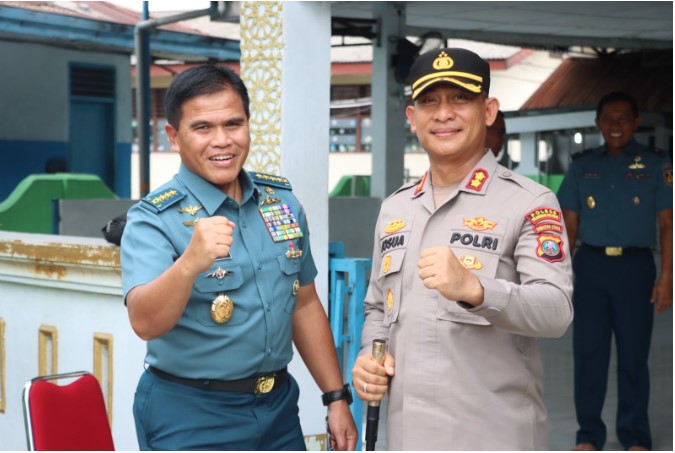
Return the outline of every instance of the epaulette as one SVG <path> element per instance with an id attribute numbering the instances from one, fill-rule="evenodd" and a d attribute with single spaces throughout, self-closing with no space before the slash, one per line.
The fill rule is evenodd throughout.
<path id="1" fill-rule="evenodd" d="M 587 154 L 591 152 L 591 149 L 589 148 L 573 154 L 571 155 L 571 159 L 574 160 Z"/>
<path id="2" fill-rule="evenodd" d="M 141 205 L 148 209 L 152 210 L 158 213 L 164 210 L 182 199 L 187 195 L 173 188 L 170 188 L 165 190 L 151 194 L 142 199 Z"/>
<path id="3" fill-rule="evenodd" d="M 277 187 L 289 190 L 293 190 L 288 179 L 280 176 L 267 174 L 256 172 L 251 171 L 249 174 L 253 182 L 264 185 Z"/>

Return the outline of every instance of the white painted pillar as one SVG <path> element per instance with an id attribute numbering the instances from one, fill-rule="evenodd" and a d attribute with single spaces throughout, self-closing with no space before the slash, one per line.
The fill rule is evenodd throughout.
<path id="1" fill-rule="evenodd" d="M 247 167 L 262 172 L 282 175 L 290 180 L 294 192 L 307 212 L 313 257 L 318 271 L 316 282 L 317 291 L 326 309 L 328 302 L 328 165 L 330 98 L 330 2 L 242 2 L 241 25 L 241 75 L 249 90 L 251 101 L 251 151 Z M 300 418 L 308 449 L 325 449 L 325 421 L 326 411 L 321 402 L 321 392 L 296 352 L 289 369 L 300 385 Z"/>

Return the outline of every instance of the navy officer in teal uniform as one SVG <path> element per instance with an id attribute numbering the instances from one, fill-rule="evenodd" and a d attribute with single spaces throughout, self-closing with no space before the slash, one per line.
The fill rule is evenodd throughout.
<path id="1" fill-rule="evenodd" d="M 313 283 L 317 272 L 312 257 L 306 216 L 286 178 L 242 170 L 249 153 L 249 96 L 239 76 L 228 68 L 205 65 L 185 70 L 174 79 L 166 94 L 167 133 L 173 150 L 181 155 L 179 174 L 131 208 L 122 241 L 122 274 L 124 295 L 132 328 L 147 343 L 146 368 L 138 383 L 133 410 L 141 450 L 305 450 L 298 412 L 299 387 L 287 370 L 294 344 L 323 394 L 333 449 L 354 449 L 358 434 L 349 409 L 351 390 L 343 382 L 329 324 Z"/>
<path id="2" fill-rule="evenodd" d="M 612 333 L 615 337 L 617 356 L 618 408 L 616 422 L 617 437 L 626 450 L 651 450 L 652 444 L 648 418 L 649 384 L 648 357 L 652 332 L 654 311 L 661 313 L 671 307 L 673 286 L 672 247 L 672 161 L 664 153 L 638 144 L 633 137 L 641 122 L 636 101 L 626 93 L 615 92 L 602 97 L 597 108 L 596 124 L 604 139 L 605 145 L 575 155 L 558 193 L 568 233 L 570 250 L 574 249 L 577 238 L 581 242 L 573 259 L 575 316 L 573 330 L 575 404 L 578 424 L 575 450 L 602 450 L 607 437 L 607 431 L 601 417 L 607 385 Z M 657 230 L 659 235 L 661 255 L 661 270 L 658 279 L 652 250 L 657 244 Z"/>

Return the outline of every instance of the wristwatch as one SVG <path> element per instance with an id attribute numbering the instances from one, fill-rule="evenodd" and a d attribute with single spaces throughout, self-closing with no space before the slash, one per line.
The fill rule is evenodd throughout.
<path id="1" fill-rule="evenodd" d="M 333 391 L 325 393 L 322 396 L 323 405 L 326 406 L 336 401 L 343 400 L 347 401 L 348 405 L 352 404 L 353 399 L 350 387 L 348 383 L 340 389 Z"/>

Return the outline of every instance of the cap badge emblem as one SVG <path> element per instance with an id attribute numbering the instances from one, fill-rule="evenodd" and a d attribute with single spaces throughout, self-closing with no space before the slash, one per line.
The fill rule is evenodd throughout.
<path id="1" fill-rule="evenodd" d="M 454 65 L 454 61 L 449 57 L 445 51 L 442 51 L 439 55 L 434 61 L 432 65 L 434 69 L 439 70 L 445 70 L 449 69 Z"/>

